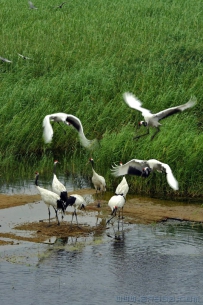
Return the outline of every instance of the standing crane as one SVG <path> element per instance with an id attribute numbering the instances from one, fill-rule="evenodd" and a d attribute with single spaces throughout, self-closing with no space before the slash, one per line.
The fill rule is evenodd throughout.
<path id="1" fill-rule="evenodd" d="M 106 222 L 106 225 L 116 216 L 117 210 L 119 214 L 118 217 L 118 231 L 119 229 L 120 212 L 121 209 L 122 211 L 122 220 L 123 218 L 123 208 L 126 200 L 124 196 L 125 195 L 119 194 L 117 195 L 115 195 L 111 197 L 108 203 L 108 205 L 111 209 L 112 212 L 111 213 L 112 217 Z"/>
<path id="2" fill-rule="evenodd" d="M 101 193 L 106 191 L 106 185 L 105 178 L 97 173 L 96 172 L 94 168 L 94 161 L 91 157 L 89 160 L 90 164 L 91 162 L 93 176 L 92 177 L 92 182 L 96 191 L 96 194 L 99 190 Z"/>
<path id="3" fill-rule="evenodd" d="M 71 227 L 72 225 L 72 224 L 74 216 L 76 217 L 77 225 L 80 225 L 78 224 L 77 213 L 77 209 L 83 210 L 81 209 L 84 209 L 85 211 L 86 202 L 82 196 L 77 194 L 73 194 L 69 196 L 66 200 L 65 210 L 68 206 L 70 206 L 74 208 L 73 214 L 72 212 L 72 216 Z"/>
<path id="4" fill-rule="evenodd" d="M 49 225 L 50 223 L 50 206 L 52 206 L 55 212 L 57 221 L 59 226 L 60 224 L 58 217 L 58 213 L 57 215 L 58 210 L 61 210 L 63 214 L 65 211 L 65 207 L 64 203 L 61 199 L 60 196 L 53 192 L 43 188 L 39 186 L 38 185 L 39 172 L 36 172 L 35 175 L 35 184 L 41 196 L 42 201 L 46 204 L 48 208 L 49 218 Z"/>
<path id="5" fill-rule="evenodd" d="M 117 187 L 115 191 L 115 195 L 123 195 L 125 198 L 126 200 L 126 196 L 129 190 L 129 186 L 125 177 L 124 175 L 121 181 Z M 122 164 L 124 163 L 120 162 L 120 166 L 124 165 Z"/>

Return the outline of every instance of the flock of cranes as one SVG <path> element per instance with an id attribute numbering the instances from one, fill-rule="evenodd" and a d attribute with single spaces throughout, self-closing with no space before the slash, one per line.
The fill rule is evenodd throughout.
<path id="1" fill-rule="evenodd" d="M 134 175 L 146 178 L 154 171 L 160 172 L 165 174 L 168 183 L 171 188 L 178 191 L 178 182 L 174 176 L 169 165 L 161 162 L 155 159 L 145 160 L 133 159 L 124 164 L 116 165 L 112 166 L 112 174 L 117 177 L 123 175 L 123 179 L 117 187 L 114 195 L 109 199 L 108 206 L 110 207 L 112 216 L 107 222 L 108 224 L 116 215 L 117 210 L 120 217 L 120 212 L 123 208 L 129 188 L 125 175 Z M 75 215 L 78 224 L 76 208 L 85 209 L 86 202 L 82 196 L 76 194 L 69 196 L 65 186 L 59 181 L 56 175 L 56 164 L 60 163 L 56 160 L 54 163 L 54 168 L 52 186 L 52 192 L 38 186 L 39 173 L 36 172 L 35 184 L 40 194 L 42 199 L 47 204 L 49 215 L 49 223 L 50 221 L 50 207 L 51 205 L 54 209 L 58 223 L 60 224 L 58 217 L 58 209 L 64 214 L 66 209 L 70 206 L 74 208 L 72 216 L 72 222 Z M 160 130 L 160 121 L 167 117 L 192 107 L 196 104 L 196 100 L 193 96 L 187 103 L 166 109 L 154 114 L 148 109 L 142 107 L 142 102 L 135 96 L 131 93 L 125 91 L 123 98 L 126 104 L 130 107 L 141 112 L 144 120 L 140 121 L 138 125 L 139 127 L 143 126 L 147 128 L 147 132 L 143 134 L 134 136 L 134 140 L 149 134 L 149 128 L 154 127 L 157 131 L 153 134 L 152 139 Z M 90 140 L 85 136 L 80 119 L 73 115 L 59 112 L 57 113 L 46 115 L 43 120 L 43 137 L 45 143 L 50 143 L 54 135 L 53 128 L 51 122 L 56 122 L 63 128 L 64 134 L 66 132 L 63 126 L 72 126 L 77 132 L 81 143 L 86 149 L 93 150 L 98 146 L 98 140 L 96 139 Z M 92 182 L 97 193 L 106 191 L 106 185 L 105 178 L 95 172 L 94 161 L 91 157 L 89 161 L 92 167 Z M 30 1 L 28 1 L 29 9 L 35 10 L 38 8 Z M 6 63 L 12 63 L 12 61 L 4 57 L 0 57 L 0 60 Z M 54 8 L 62 9 L 66 2 L 63 2 Z M 26 60 L 30 58 L 18 53 L 20 57 Z M 97 207 L 100 207 L 99 202 Z"/>
<path id="2" fill-rule="evenodd" d="M 111 210 L 111 218 L 105 223 L 107 224 L 115 217 L 118 211 L 118 221 L 120 218 L 120 214 L 121 210 L 123 219 L 123 208 L 126 200 L 126 196 L 129 190 L 128 184 L 124 175 L 132 175 L 147 178 L 154 171 L 160 172 L 165 174 L 168 183 L 171 188 L 178 191 L 178 182 L 174 176 L 170 166 L 155 159 L 143 160 L 133 159 L 124 164 L 113 165 L 111 171 L 115 177 L 124 176 L 117 187 L 114 194 L 109 200 L 108 205 Z M 58 223 L 60 224 L 58 217 L 58 211 L 61 211 L 63 217 L 67 208 L 69 207 L 73 207 L 71 226 L 75 215 L 78 225 L 77 213 L 77 209 L 85 209 L 86 203 L 82 196 L 75 194 L 69 196 L 66 188 L 58 179 L 56 175 L 56 167 L 59 162 L 56 160 L 54 164 L 52 186 L 52 191 L 47 190 L 38 186 L 39 173 L 37 171 L 36 174 L 35 183 L 38 190 L 41 195 L 41 199 L 44 201 L 48 208 L 50 223 L 50 206 L 52 206 L 55 212 Z M 148 132 L 139 136 L 135 137 L 136 138 L 149 134 L 149 127 L 155 127 L 157 131 L 152 138 L 160 131 L 159 126 L 161 125 L 159 121 L 174 114 L 185 110 L 194 106 L 196 102 L 195 98 L 191 98 L 186 104 L 169 108 L 154 114 L 149 110 L 142 107 L 142 102 L 131 93 L 126 92 L 123 95 L 124 100 L 128 106 L 141 112 L 145 121 L 140 121 L 139 124 L 148 128 Z M 53 113 L 45 116 L 43 120 L 43 136 L 45 143 L 50 143 L 54 134 L 51 122 L 57 122 L 62 127 L 61 123 L 74 128 L 77 132 L 81 143 L 85 148 L 93 150 L 96 146 L 98 142 L 97 139 L 91 140 L 87 139 L 84 133 L 82 124 L 79 118 L 76 117 L 71 114 L 61 113 Z M 89 159 L 92 169 L 92 182 L 96 191 L 96 194 L 106 192 L 106 185 L 105 178 L 97 173 L 94 168 L 94 161 L 92 157 Z M 101 207 L 99 203 L 97 207 Z"/>
<path id="3" fill-rule="evenodd" d="M 55 212 L 58 225 L 60 225 L 60 223 L 58 217 L 58 211 L 61 211 L 62 215 L 62 220 L 63 218 L 66 210 L 69 206 L 74 208 L 72 215 L 72 219 L 71 224 L 72 226 L 73 219 L 75 215 L 77 223 L 78 225 L 77 213 L 77 209 L 81 209 L 79 210 L 85 209 L 86 203 L 83 197 L 77 194 L 73 194 L 69 196 L 66 188 L 58 179 L 55 172 L 55 168 L 57 163 L 59 163 L 57 159 L 55 162 L 54 160 L 54 167 L 52 185 L 52 191 L 46 189 L 39 186 L 38 184 L 39 172 L 35 172 L 35 184 L 41 196 L 42 201 L 46 204 L 48 208 L 49 218 L 49 224 L 50 222 L 50 207 L 52 206 Z"/>

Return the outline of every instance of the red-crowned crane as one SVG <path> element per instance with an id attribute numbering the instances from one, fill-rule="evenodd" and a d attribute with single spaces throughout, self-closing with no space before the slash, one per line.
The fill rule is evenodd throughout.
<path id="1" fill-rule="evenodd" d="M 105 178 L 97 173 L 96 172 L 94 168 L 94 162 L 93 158 L 90 158 L 89 161 L 91 163 L 93 176 L 92 177 L 92 182 L 96 191 L 97 194 L 97 191 L 100 191 L 101 193 L 106 191 L 106 185 Z"/>
<path id="2" fill-rule="evenodd" d="M 116 195 L 115 195 L 111 197 L 108 203 L 108 205 L 111 209 L 112 212 L 111 213 L 112 217 L 106 222 L 106 225 L 116 216 L 117 210 L 119 214 L 118 217 L 118 231 L 119 229 L 120 214 L 120 210 L 122 210 L 122 220 L 123 218 L 123 207 L 125 203 L 126 199 L 125 199 L 124 195 L 120 194 Z"/>
<path id="3" fill-rule="evenodd" d="M 66 188 L 58 179 L 56 175 L 56 166 L 59 162 L 60 161 L 56 160 L 54 162 L 53 176 L 52 185 L 52 189 L 54 193 L 58 194 L 63 201 L 66 202 L 67 196 L 68 198 L 68 193 Z"/>
<path id="4" fill-rule="evenodd" d="M 148 134 L 149 134 L 149 127 L 154 127 L 157 129 L 151 139 L 155 138 L 154 137 L 160 130 L 159 126 L 162 125 L 158 122 L 161 120 L 176 113 L 181 112 L 189 108 L 193 107 L 196 103 L 196 98 L 192 98 L 185 104 L 178 106 L 173 107 L 166 109 L 154 114 L 151 113 L 151 111 L 142 107 L 142 102 L 136 97 L 131 93 L 126 92 L 123 95 L 124 100 L 128 106 L 141 112 L 143 117 L 145 121 L 141 121 L 139 122 L 139 126 L 143 125 L 143 126 L 147 127 L 147 133 L 134 137 L 134 139 L 137 139 Z"/>
<path id="5" fill-rule="evenodd" d="M 65 207 L 64 203 L 61 199 L 60 196 L 53 192 L 43 188 L 39 187 L 38 184 L 39 173 L 37 171 L 35 174 L 35 184 L 41 196 L 42 201 L 46 204 L 48 208 L 49 218 L 49 224 L 50 222 L 50 206 L 52 206 L 56 214 L 56 218 L 58 222 L 58 225 L 61 225 L 60 224 L 58 217 L 58 213 L 57 215 L 58 210 L 61 210 L 63 214 L 65 211 Z"/>
<path id="6" fill-rule="evenodd" d="M 74 216 L 76 217 L 77 225 L 78 225 L 77 213 L 77 209 L 83 210 L 81 209 L 84 209 L 85 211 L 86 202 L 84 198 L 80 195 L 76 194 L 73 194 L 69 196 L 68 197 L 66 200 L 65 209 L 70 206 L 74 208 L 74 210 L 72 214 L 72 217 L 71 226 L 73 221 Z"/>
<path id="7" fill-rule="evenodd" d="M 126 175 L 126 174 L 139 176 L 147 178 L 149 176 L 151 172 L 156 170 L 156 171 L 167 174 L 166 175 L 166 177 L 167 181 L 171 188 L 175 189 L 173 190 L 178 190 L 178 182 L 175 178 L 169 165 L 161 162 L 155 159 L 145 160 L 132 159 L 132 160 L 121 166 L 113 166 L 112 173 L 115 176 L 121 176 Z"/>
<path id="8" fill-rule="evenodd" d="M 115 195 L 123 195 L 126 199 L 126 196 L 129 190 L 129 186 L 125 177 L 124 175 L 121 181 L 117 187 L 115 191 Z M 124 165 L 122 164 L 124 163 L 120 162 L 120 166 Z"/>
<path id="9" fill-rule="evenodd" d="M 56 122 L 60 124 L 60 122 L 64 123 L 64 124 L 73 126 L 76 130 L 78 133 L 80 141 L 83 146 L 88 149 L 93 149 L 96 147 L 97 143 L 97 139 L 92 140 L 88 140 L 85 135 L 83 131 L 83 127 L 81 122 L 79 118 L 70 114 L 62 113 L 53 113 L 55 114 L 46 115 L 43 120 L 43 136 L 45 143 L 47 143 L 51 142 L 53 135 L 53 129 L 51 124 L 50 121 Z"/>

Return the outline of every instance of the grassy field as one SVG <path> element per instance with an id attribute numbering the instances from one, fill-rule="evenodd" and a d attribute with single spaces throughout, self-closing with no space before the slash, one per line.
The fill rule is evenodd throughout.
<path id="1" fill-rule="evenodd" d="M 203 177 L 203 125 L 202 121 L 203 71 L 203 6 L 201 0 L 131 0 L 127 1 L 121 0 L 74 0 L 67 1 L 61 9 L 55 8 L 59 3 L 55 1 L 35 0 L 34 4 L 38 9 L 29 9 L 28 1 L 13 0 L 11 5 L 6 0 L 1 0 L 0 18 L 2 22 L 0 56 L 7 58 L 13 63 L 0 62 L 0 149 L 1 171 L 16 164 L 16 160 L 37 160 L 41 166 L 52 163 L 54 158 L 63 155 L 65 167 L 77 161 L 82 164 L 87 162 L 90 156 L 94 158 L 96 170 L 106 178 L 109 186 L 115 187 L 121 178 L 112 178 L 109 168 L 115 162 L 126 162 L 133 158 L 142 159 L 154 158 L 170 165 L 180 185 L 180 190 L 176 193 L 169 187 L 164 176 L 157 173 L 147 180 L 128 176 L 131 192 L 177 196 L 201 196 Z M 151 141 L 149 136 L 133 141 L 134 134 L 145 131 L 134 128 L 142 117 L 139 112 L 129 108 L 123 101 L 122 94 L 126 91 L 132 92 L 143 102 L 143 106 L 155 113 L 163 109 L 185 103 L 194 95 L 197 99 L 197 105 L 193 108 L 164 120 L 160 133 Z M 82 121 L 85 134 L 88 139 L 98 138 L 100 142 L 99 148 L 92 152 L 85 150 L 80 144 L 76 131 L 67 127 L 67 135 L 55 122 L 53 142 L 45 146 L 42 137 L 42 121 L 45 115 L 55 112 L 63 112 L 75 115 Z M 23 60 L 18 53 L 28 56 L 30 60 Z"/>

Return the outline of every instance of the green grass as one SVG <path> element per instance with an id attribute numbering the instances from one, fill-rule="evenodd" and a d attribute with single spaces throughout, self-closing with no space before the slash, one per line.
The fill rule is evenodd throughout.
<path id="1" fill-rule="evenodd" d="M 1 0 L 0 18 L 2 22 L 2 30 L 0 50 L 0 56 L 10 59 L 12 63 L 0 62 L 0 151 L 1 169 L 15 164 L 16 160 L 48 160 L 40 165 L 51 164 L 54 158 L 59 155 L 69 162 L 75 162 L 79 159 L 82 166 L 90 156 L 94 157 L 97 171 L 106 177 L 109 187 L 114 187 L 120 178 L 112 178 L 110 168 L 113 162 L 126 162 L 133 158 L 144 159 L 154 158 L 170 165 L 180 184 L 180 190 L 175 194 L 181 196 L 202 196 L 203 141 L 202 129 L 203 63 L 202 55 L 203 43 L 203 13 L 201 0 L 188 1 L 182 0 L 120 0 L 68 1 L 61 10 L 53 8 L 56 4 L 55 0 L 45 1 L 33 1 L 38 10 L 29 10 L 27 1 L 13 0 L 11 6 L 7 1 Z M 156 112 L 166 108 L 187 102 L 192 95 L 196 96 L 198 103 L 194 108 L 164 120 L 161 131 L 152 142 L 148 136 L 135 141 L 131 140 L 136 132 L 144 132 L 135 130 L 138 121 L 142 118 L 140 113 L 129 108 L 123 101 L 122 94 L 126 91 L 133 92 L 142 101 L 144 107 Z M 89 139 L 98 138 L 101 145 L 92 154 L 81 147 L 75 130 L 68 128 L 65 136 L 60 127 L 54 125 L 54 137 L 51 144 L 45 145 L 42 138 L 42 121 L 45 115 L 55 112 L 65 112 L 78 116 L 82 121 L 85 134 Z M 128 177 L 132 192 L 167 195 L 174 196 L 174 192 L 167 184 L 165 178 L 157 173 L 148 180 L 132 177 Z M 17 55 L 18 52 L 33 59 L 25 61 Z M 84 172 L 92 172 L 85 167 Z"/>

